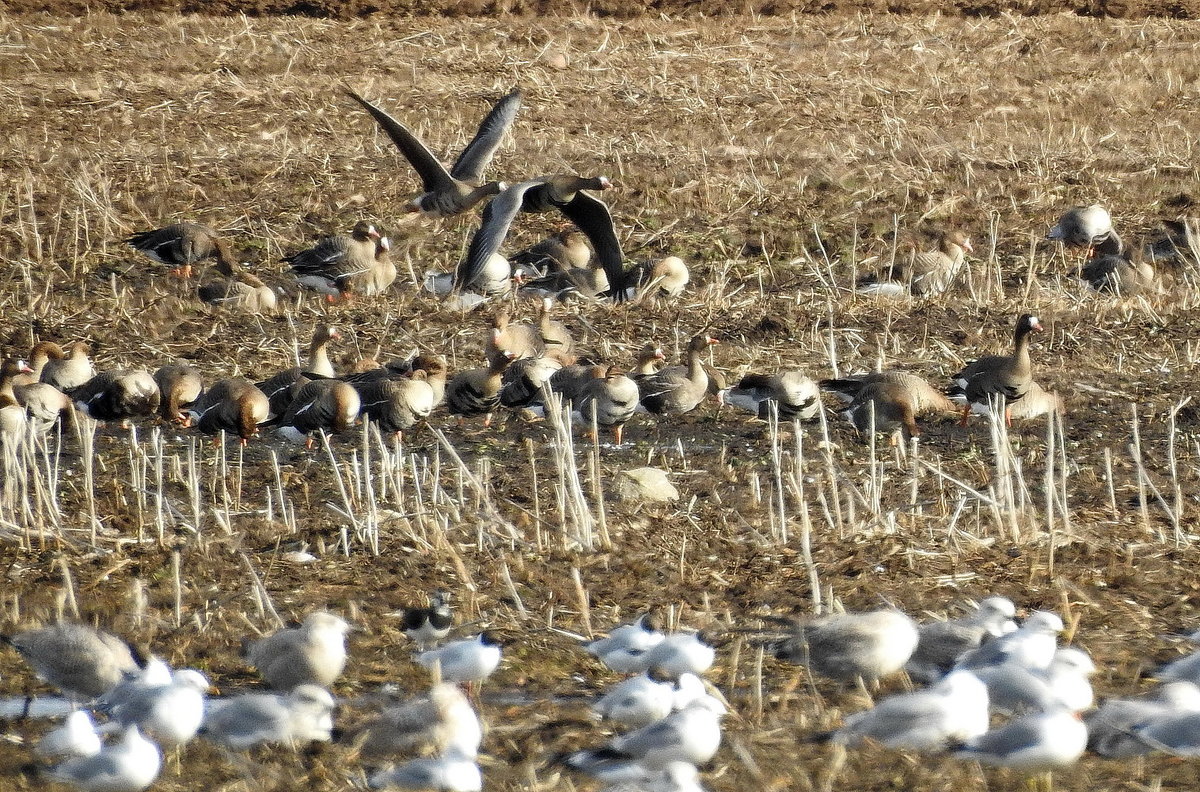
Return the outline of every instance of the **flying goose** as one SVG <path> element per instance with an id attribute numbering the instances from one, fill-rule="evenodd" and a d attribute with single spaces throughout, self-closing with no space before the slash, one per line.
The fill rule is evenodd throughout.
<path id="1" fill-rule="evenodd" d="M 171 364 L 163 366 L 156 370 L 153 376 L 160 393 L 159 413 L 164 421 L 179 422 L 186 426 L 191 424 L 185 408 L 196 403 L 203 391 L 203 382 L 198 371 L 191 366 L 184 364 Z"/>
<path id="2" fill-rule="evenodd" d="M 675 415 L 689 412 L 699 405 L 708 394 L 709 376 L 701 361 L 701 353 L 709 346 L 720 342 L 705 334 L 699 334 L 692 339 L 688 347 L 688 362 L 686 366 L 673 366 L 636 379 L 641 396 L 641 404 L 647 411 L 660 415 Z"/>
<path id="3" fill-rule="evenodd" d="M 954 376 L 952 390 L 961 388 L 967 405 L 986 405 L 991 398 L 1003 397 L 1006 403 L 1005 412 L 1006 425 L 1011 426 L 1011 410 L 1008 405 L 1021 399 L 1030 388 L 1032 381 L 1032 366 L 1029 352 L 1030 342 L 1029 335 L 1033 332 L 1041 331 L 1042 327 L 1037 317 L 1030 314 L 1023 314 L 1018 318 L 1014 333 L 1014 352 L 1010 355 L 990 355 L 970 364 Z M 964 409 L 962 422 L 965 426 L 971 410 L 970 406 Z"/>
<path id="4" fill-rule="evenodd" d="M 208 226 L 190 222 L 180 222 L 159 229 L 134 233 L 123 241 L 152 259 L 173 268 L 174 273 L 186 278 L 192 275 L 192 266 L 206 259 L 212 258 L 225 265 L 237 265 L 227 242 Z"/>
<path id="5" fill-rule="evenodd" d="M 780 420 L 810 420 L 820 411 L 820 392 L 816 384 L 800 370 L 785 370 L 772 375 L 750 374 L 743 377 L 735 387 L 721 390 L 718 395 L 720 401 L 750 412 L 762 420 L 770 417 L 770 403 L 775 402 Z"/>
<path id="6" fill-rule="evenodd" d="M 861 293 L 888 296 L 898 296 L 908 292 L 919 297 L 941 293 L 948 289 L 963 263 L 965 252 L 974 252 L 968 235 L 959 229 L 941 233 L 937 248 L 931 251 L 915 252 L 908 262 L 895 262 L 885 271 L 860 280 L 856 289 Z"/>
<path id="7" fill-rule="evenodd" d="M 255 275 L 234 262 L 218 259 L 216 268 L 224 277 L 218 280 L 203 284 L 198 288 L 197 293 L 200 300 L 208 304 L 243 310 L 253 313 L 273 313 L 278 305 L 276 293 Z"/>
<path id="8" fill-rule="evenodd" d="M 511 126 L 520 107 L 523 95 L 518 88 L 499 100 L 481 123 L 474 138 L 463 150 L 451 168 L 447 170 L 434 154 L 403 124 L 347 87 L 345 92 L 361 105 L 377 122 L 420 176 L 424 192 L 408 204 L 408 212 L 420 212 L 437 217 L 447 217 L 467 211 L 486 198 L 497 194 L 507 186 L 503 182 L 494 181 L 481 184 L 482 174 L 491 161 L 502 140 L 505 131 Z"/>
<path id="9" fill-rule="evenodd" d="M 368 295 L 376 294 L 391 284 L 386 277 L 390 267 L 391 281 L 395 280 L 395 268 L 388 256 L 390 245 L 368 221 L 359 221 L 349 234 L 322 238 L 316 245 L 280 260 L 290 265 L 301 285 L 311 288 L 326 296 L 329 301 L 349 295 L 357 289 Z"/>
<path id="10" fill-rule="evenodd" d="M 236 433 L 244 446 L 251 437 L 258 435 L 258 426 L 267 421 L 270 415 L 270 399 L 257 385 L 242 377 L 233 377 L 216 381 L 191 407 L 188 415 L 202 433 L 217 434 L 222 431 Z"/>
<path id="11" fill-rule="evenodd" d="M 621 249 L 608 208 L 602 201 L 588 194 L 586 190 L 600 191 L 610 189 L 613 184 L 605 177 L 586 178 L 568 174 L 560 174 L 531 180 L 511 186 L 499 193 L 484 210 L 481 224 L 456 272 L 455 287 L 460 290 L 467 289 L 477 278 L 491 257 L 497 253 L 518 213 L 540 213 L 558 209 L 587 236 L 609 281 L 610 292 L 617 301 L 622 300 L 625 276 Z"/>

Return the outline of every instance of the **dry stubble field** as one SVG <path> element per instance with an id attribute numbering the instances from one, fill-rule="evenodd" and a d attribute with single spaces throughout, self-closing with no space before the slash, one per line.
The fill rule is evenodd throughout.
<path id="1" fill-rule="evenodd" d="M 928 424 L 915 458 L 865 446 L 841 423 L 783 430 L 775 463 L 768 429 L 710 404 L 683 421 L 630 423 L 624 448 L 576 446 L 587 516 L 561 508 L 553 427 L 510 419 L 489 432 L 435 415 L 445 446 L 428 429 L 413 433 L 398 456 L 361 437 L 307 453 L 265 437 L 239 454 L 165 428 L 98 429 L 90 474 L 70 436 L 57 459 L 29 459 L 29 478 L 6 477 L 0 536 L 4 630 L 74 609 L 178 663 L 202 667 L 226 693 L 255 683 L 235 655 L 239 636 L 276 626 L 261 591 L 285 619 L 325 605 L 352 618 L 351 663 L 337 691 L 354 719 L 384 681 L 414 691 L 423 680 L 389 611 L 440 585 L 457 589 L 461 617 L 488 625 L 510 642 L 486 704 L 485 776 L 490 790 L 592 788 L 544 765 L 549 754 L 602 739 L 582 717 L 584 698 L 612 680 L 559 632 L 601 630 L 653 603 L 674 606 L 682 624 L 721 630 L 727 639 L 712 678 L 734 704 L 725 745 L 705 778 L 710 789 L 981 789 L 1018 780 L 944 760 L 854 752 L 838 778 L 825 776 L 826 748 L 802 740 L 865 703 L 820 681 L 783 694 L 793 672 L 766 661 L 759 689 L 756 651 L 737 630 L 756 612 L 809 613 L 814 604 L 800 539 L 807 525 L 822 593 L 855 610 L 890 601 L 912 613 L 949 613 L 965 598 L 999 591 L 1024 606 L 1063 609 L 1102 669 L 1095 682 L 1104 694 L 1137 691 L 1141 670 L 1180 651 L 1161 635 L 1196 625 L 1197 557 L 1191 533 L 1200 458 L 1187 406 L 1170 445 L 1169 412 L 1197 388 L 1194 281 L 1185 267 L 1172 294 L 1125 302 L 1087 294 L 1070 275 L 1077 263 L 1039 241 L 1063 206 L 1100 199 L 1133 237 L 1191 208 L 1197 175 L 1192 140 L 1200 81 L 1200 29 L 1180 23 L 1044 18 L 769 18 L 704 21 L 416 21 L 1 15 L 0 345 L 8 355 L 39 339 L 92 341 L 102 367 L 188 360 L 206 372 L 267 373 L 287 365 L 315 322 L 328 317 L 346 331 L 337 358 L 433 348 L 464 368 L 480 361 L 484 317 L 448 311 L 403 278 L 390 296 L 327 309 L 310 295 L 292 296 L 288 315 L 259 319 L 203 309 L 183 286 L 118 243 L 128 232 L 183 217 L 226 228 L 244 261 L 295 295 L 279 256 L 367 216 L 393 235 L 416 274 L 454 266 L 474 222 L 416 229 L 398 224 L 398 209 L 416 186 L 384 137 L 338 93 L 344 80 L 412 124 L 439 150 L 456 148 L 492 99 L 519 84 L 528 99 L 494 170 L 508 179 L 566 170 L 608 174 L 619 184 L 610 201 L 631 259 L 676 253 L 694 264 L 693 289 L 678 304 L 624 308 L 586 306 L 567 320 L 593 353 L 622 360 L 649 338 L 676 352 L 703 326 L 723 337 L 712 362 L 730 374 L 788 364 L 821 375 L 885 363 L 942 378 L 976 355 L 1007 344 L 1014 315 L 1030 309 L 1048 326 L 1034 350 L 1039 379 L 1067 394 L 1069 411 L 1052 455 L 1044 421 L 1019 426 L 997 444 L 985 422 Z M 335 745 L 303 758 L 267 751 L 245 765 L 197 743 L 154 786 L 162 790 L 346 790 L 363 779 L 349 747 Z M 968 228 L 977 245 L 968 285 L 946 298 L 908 303 L 863 299 L 847 288 L 856 274 L 948 223 Z M 1056 778 L 1060 789 L 1138 789 L 1191 784 L 1194 764 L 1111 764 L 1090 758 Z M 675 507 L 621 511 L 592 484 L 647 461 L 671 471 L 684 497 Z M 28 724 L 2 726 L 0 787 L 40 788 L 26 772 Z M 0 652 L 0 690 L 20 694 L 33 679 L 11 652 Z M 538 238 L 552 220 L 522 221 L 508 249 Z M 284 560 L 301 542 L 319 557 L 305 566 Z M 1130 451 L 1135 404 L 1141 452 Z M 572 572 L 591 598 L 584 614 Z"/>

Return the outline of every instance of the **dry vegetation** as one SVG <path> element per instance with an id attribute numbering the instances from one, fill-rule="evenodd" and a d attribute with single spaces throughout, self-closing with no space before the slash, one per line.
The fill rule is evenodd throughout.
<path id="1" fill-rule="evenodd" d="M 73 436 L 5 478 L 0 517 L 4 628 L 66 612 L 115 628 L 173 661 L 203 667 L 226 692 L 252 683 L 235 652 L 238 636 L 327 604 L 360 625 L 339 695 L 359 704 L 383 683 L 422 684 L 396 623 L 382 615 L 439 584 L 458 588 L 463 620 L 480 619 L 511 641 L 488 704 L 485 772 L 491 790 L 591 788 L 542 765 L 550 753 L 600 738 L 579 720 L 583 698 L 610 679 L 552 627 L 586 634 L 655 602 L 673 605 L 682 624 L 730 629 L 714 679 L 735 704 L 727 741 L 706 781 L 712 789 L 807 789 L 823 785 L 826 749 L 802 740 L 864 702 L 824 685 L 782 693 L 792 671 L 758 660 L 736 629 L 753 612 L 811 612 L 814 601 L 800 541 L 807 530 L 825 601 L 944 613 L 963 598 L 994 592 L 1077 619 L 1074 638 L 1097 657 L 1103 693 L 1134 691 L 1141 668 L 1177 652 L 1159 636 L 1197 623 L 1193 523 L 1200 456 L 1187 407 L 1172 438 L 1170 412 L 1199 382 L 1192 320 L 1199 300 L 1187 269 L 1171 294 L 1124 302 L 1087 294 L 1070 275 L 1076 263 L 1038 241 L 1061 207 L 1099 199 L 1133 237 L 1189 207 L 1197 175 L 1191 134 L 1200 84 L 1200 30 L 1171 22 L 1120 23 L 1071 17 L 966 19 L 884 17 L 605 22 L 584 18 L 529 23 L 93 16 L 0 16 L 0 252 L 0 347 L 8 354 L 38 339 L 93 341 L 103 366 L 189 360 L 206 372 L 268 373 L 289 363 L 315 321 L 327 315 L 347 331 L 339 356 L 433 348 L 464 368 L 481 360 L 482 317 L 451 313 L 406 282 L 385 298 L 325 309 L 310 295 L 295 295 L 285 317 L 258 319 L 205 310 L 176 282 L 117 242 L 129 232 L 176 218 L 202 219 L 226 230 L 258 272 L 291 290 L 276 260 L 318 235 L 370 217 L 403 242 L 415 275 L 455 263 L 473 223 L 404 232 L 395 211 L 416 186 L 386 140 L 338 94 L 343 79 L 382 102 L 441 150 L 457 149 L 491 99 L 518 83 L 529 96 L 495 171 L 509 178 L 567 170 L 611 175 L 619 184 L 610 201 L 633 259 L 672 252 L 694 262 L 693 291 L 677 305 L 583 309 L 568 321 L 595 354 L 622 360 L 650 337 L 678 350 L 703 325 L 724 337 L 713 362 L 728 372 L 796 364 L 818 375 L 888 363 L 941 378 L 975 355 L 1007 344 L 1013 316 L 1029 308 L 1048 326 L 1034 350 L 1040 380 L 1069 394 L 1069 413 L 1052 447 L 1044 421 L 998 435 L 984 423 L 929 425 L 916 454 L 862 445 L 843 425 L 768 428 L 708 405 L 682 422 L 630 424 L 623 449 L 576 444 L 583 492 L 570 493 L 553 464 L 554 426 L 511 420 L 493 431 L 454 428 L 443 414 L 399 448 L 362 436 L 308 452 L 268 440 L 222 449 L 164 427 L 99 428 L 87 456 Z M 911 239 L 954 223 L 977 240 L 969 286 L 948 297 L 905 304 L 862 299 L 846 287 Z M 156 790 L 347 789 L 361 773 L 339 745 L 308 758 L 266 753 L 249 765 L 195 744 Z M 868 750 L 853 754 L 835 787 L 959 789 L 1016 781 L 939 759 L 898 762 Z M 1195 770 L 1156 759 L 1137 766 L 1088 760 L 1056 780 L 1060 789 L 1130 789 L 1187 783 Z M 649 462 L 671 471 L 684 496 L 678 506 L 623 513 L 595 487 L 619 469 Z M 22 771 L 28 725 L 2 727 L 0 787 L 38 788 Z M 31 677 L 11 652 L 0 652 L 4 691 L 21 692 Z M 525 221 L 511 245 L 535 239 L 552 220 Z M 318 560 L 291 564 L 287 552 L 306 545 Z"/>

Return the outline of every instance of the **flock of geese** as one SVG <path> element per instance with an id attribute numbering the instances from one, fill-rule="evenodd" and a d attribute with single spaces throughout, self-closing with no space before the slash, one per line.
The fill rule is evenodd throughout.
<path id="1" fill-rule="evenodd" d="M 480 685 L 501 665 L 501 644 L 489 632 L 446 642 L 454 625 L 446 594 L 438 592 L 428 606 L 403 609 L 404 633 L 420 647 L 413 660 L 431 672 L 430 689 L 400 704 L 385 689 L 338 702 L 330 691 L 346 667 L 348 622 L 327 610 L 311 612 L 297 625 L 242 644 L 241 656 L 268 687 L 210 699 L 208 677 L 194 669 L 172 669 L 158 657 L 143 655 L 117 636 L 84 624 L 62 621 L 3 637 L 44 680 L 67 698 L 62 726 L 44 733 L 33 749 L 49 777 L 89 792 L 141 792 L 161 773 L 163 751 L 178 750 L 198 735 L 236 752 L 272 743 L 298 750 L 313 742 L 340 741 L 367 764 L 353 773 L 370 788 L 479 792 L 484 782 L 478 760 L 485 733 L 477 712 Z M 1034 774 L 1071 766 L 1088 750 L 1115 760 L 1159 752 L 1180 756 L 1200 756 L 1200 650 L 1154 672 L 1159 685 L 1134 698 L 1112 698 L 1097 707 L 1089 678 L 1097 669 L 1087 651 L 1057 643 L 1064 621 L 1052 611 L 1033 611 L 1018 626 L 1013 601 L 991 595 L 960 618 L 919 623 L 897 609 L 839 613 L 764 629 L 758 639 L 780 660 L 805 666 L 810 674 L 860 689 L 903 671 L 919 688 L 880 699 L 871 709 L 846 714 L 837 730 L 803 735 L 809 742 L 832 742 L 841 749 L 867 746 L 943 755 Z M 662 632 L 652 611 L 594 641 L 574 636 L 597 662 L 623 677 L 589 705 L 614 731 L 603 745 L 545 757 L 542 769 L 560 768 L 601 780 L 606 792 L 703 792 L 700 770 L 718 753 L 729 702 L 703 676 L 717 662 L 716 639 L 706 632 Z M 356 711 L 347 728 L 334 728 L 348 710 Z M 26 698 L 25 717 L 37 700 Z"/>

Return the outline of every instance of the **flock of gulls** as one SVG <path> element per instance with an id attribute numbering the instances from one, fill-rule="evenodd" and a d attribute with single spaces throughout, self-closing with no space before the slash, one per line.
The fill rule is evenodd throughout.
<path id="1" fill-rule="evenodd" d="M 207 676 L 195 669 L 172 669 L 158 657 L 142 654 L 111 633 L 68 620 L 3 637 L 45 682 L 58 688 L 69 703 L 61 726 L 45 732 L 32 749 L 46 777 L 92 792 L 141 792 L 162 772 L 163 756 L 200 736 L 236 753 L 269 744 L 297 750 L 331 739 L 350 746 L 364 764 L 356 785 L 370 788 L 475 792 L 484 786 L 478 759 L 486 731 L 477 713 L 481 684 L 500 666 L 502 648 L 489 632 L 448 642 L 454 619 L 445 594 L 435 593 L 427 606 L 403 610 L 404 632 L 419 648 L 413 659 L 431 673 L 429 689 L 399 703 L 393 690 L 340 702 L 330 692 L 346 666 L 348 622 L 329 611 L 310 612 L 300 624 L 243 643 L 241 655 L 268 688 L 211 698 Z M 1054 612 L 1033 611 L 1018 625 L 1012 600 L 991 595 L 960 618 L 919 623 L 897 609 L 838 613 L 801 621 L 771 618 L 784 628 L 760 628 L 757 640 L 778 659 L 804 666 L 808 674 L 865 691 L 888 677 L 906 672 L 915 689 L 881 698 L 869 709 L 847 714 L 834 731 L 800 735 L 798 739 L 866 750 L 888 749 L 950 756 L 1036 775 L 1069 766 L 1089 750 L 1105 758 L 1122 759 L 1158 752 L 1184 757 L 1200 755 L 1200 649 L 1156 670 L 1157 686 L 1131 698 L 1112 698 L 1097 706 L 1089 678 L 1097 669 L 1086 650 L 1058 644 L 1064 621 Z M 589 706 L 613 730 L 602 745 L 543 758 L 543 771 L 576 773 L 599 780 L 606 792 L 702 792 L 701 770 L 718 752 L 729 701 L 702 676 L 716 664 L 718 640 L 706 632 L 662 632 L 653 611 L 590 642 L 580 637 L 581 648 L 621 678 Z M 335 718 L 362 707 L 349 728 L 335 727 Z M 29 717 L 37 700 L 27 697 L 23 717 Z"/>

